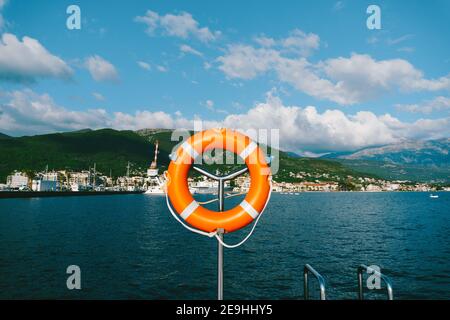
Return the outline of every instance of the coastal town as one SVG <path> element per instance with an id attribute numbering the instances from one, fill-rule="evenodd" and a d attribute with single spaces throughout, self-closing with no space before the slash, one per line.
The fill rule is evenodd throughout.
<path id="1" fill-rule="evenodd" d="M 59 170 L 49 170 L 48 166 L 41 172 L 31 172 L 15 171 L 8 175 L 5 183 L 0 183 L 0 192 L 10 191 L 27 192 L 131 192 L 163 195 L 165 178 L 159 171 L 158 164 L 159 142 L 155 141 L 154 157 L 146 172 L 140 172 L 132 171 L 130 161 L 126 167 L 126 175 L 114 178 L 111 173 L 106 175 L 96 170 L 96 164 L 86 170 L 79 171 Z M 276 178 L 272 179 L 272 192 L 283 193 L 316 192 L 329 192 L 350 191 L 373 192 L 406 191 L 429 192 L 441 190 L 450 192 L 450 187 L 438 187 L 434 185 L 423 183 L 414 183 L 410 181 L 390 181 L 367 177 L 355 177 L 351 176 L 343 177 L 326 173 L 311 173 L 300 171 L 296 172 L 288 172 L 289 182 Z M 191 193 L 204 194 L 213 194 L 218 192 L 218 182 L 208 179 L 204 176 L 192 176 L 188 180 Z M 247 173 L 231 181 L 226 181 L 225 186 L 227 191 L 242 193 L 248 192 L 250 187 L 250 178 Z"/>
<path id="2" fill-rule="evenodd" d="M 8 176 L 6 183 L 0 183 L 0 191 L 24 191 L 47 192 L 69 191 L 73 192 L 88 191 L 116 191 L 143 192 L 158 189 L 162 192 L 164 181 L 163 175 L 158 174 L 158 170 L 153 162 L 146 173 L 130 175 L 129 164 L 126 175 L 114 178 L 110 175 L 105 175 L 97 171 L 95 165 L 90 169 L 78 172 L 63 170 L 45 170 L 30 177 L 28 173 L 17 171 Z M 298 178 L 299 182 L 289 182 L 273 180 L 273 192 L 284 193 L 311 192 L 328 192 L 351 191 L 376 192 L 391 191 L 413 191 L 428 192 L 437 191 L 438 187 L 424 183 L 413 183 L 409 181 L 390 181 L 372 178 L 356 178 L 348 175 L 346 183 L 335 181 L 323 181 L 323 175 L 321 180 L 309 181 Z M 216 193 L 218 183 L 200 176 L 189 178 L 189 184 L 193 193 Z M 248 192 L 250 185 L 250 179 L 248 175 L 244 175 L 226 184 L 227 189 L 236 192 Z M 450 191 L 449 187 L 442 187 L 442 191 Z"/>

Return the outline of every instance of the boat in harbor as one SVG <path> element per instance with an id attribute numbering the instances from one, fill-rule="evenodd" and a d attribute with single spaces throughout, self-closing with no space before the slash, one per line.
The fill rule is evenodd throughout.
<path id="1" fill-rule="evenodd" d="M 438 195 L 430 194 L 430 198 L 439 198 L 439 196 Z"/>

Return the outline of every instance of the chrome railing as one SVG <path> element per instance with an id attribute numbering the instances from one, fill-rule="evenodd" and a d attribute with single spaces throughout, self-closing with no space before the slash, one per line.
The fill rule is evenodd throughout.
<path id="1" fill-rule="evenodd" d="M 309 299 L 309 287 L 308 274 L 310 273 L 318 280 L 320 292 L 320 300 L 326 300 L 326 296 L 325 281 L 323 277 L 310 265 L 306 264 L 304 268 L 304 273 L 303 271 L 304 279 L 304 299 L 307 300 Z"/>
<path id="2" fill-rule="evenodd" d="M 370 268 L 363 264 L 362 264 L 358 267 L 357 271 L 358 283 L 358 297 L 361 301 L 362 300 L 364 299 L 363 288 L 363 271 L 368 271 L 379 277 L 382 281 L 383 280 L 386 286 L 387 296 L 388 300 L 393 300 L 393 290 L 392 285 L 388 277 L 374 269 Z"/>

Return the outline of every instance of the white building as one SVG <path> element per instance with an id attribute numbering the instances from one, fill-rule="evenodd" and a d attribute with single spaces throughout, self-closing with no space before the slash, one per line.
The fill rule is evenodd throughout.
<path id="1" fill-rule="evenodd" d="M 386 186 L 386 190 L 389 191 L 395 191 L 399 190 L 401 185 L 397 183 L 388 183 Z"/>
<path id="2" fill-rule="evenodd" d="M 374 184 L 370 184 L 366 186 L 365 191 L 370 192 L 378 192 L 382 191 L 382 188 L 379 186 Z"/>
<path id="3" fill-rule="evenodd" d="M 91 175 L 90 171 L 83 171 L 79 172 L 72 172 L 69 174 L 68 185 L 72 191 L 80 191 L 90 189 L 91 185 Z"/>
<path id="4" fill-rule="evenodd" d="M 41 192 L 50 191 L 58 191 L 58 182 L 54 180 L 33 180 L 32 183 L 32 190 L 35 191 Z"/>
<path id="5" fill-rule="evenodd" d="M 0 191 L 10 190 L 9 189 L 9 188 L 7 184 L 1 184 L 0 182 Z"/>
<path id="6" fill-rule="evenodd" d="M 17 189 L 23 188 L 28 186 L 29 180 L 28 176 L 24 173 L 20 172 L 15 172 L 14 174 L 7 177 L 7 184 L 10 188 Z"/>

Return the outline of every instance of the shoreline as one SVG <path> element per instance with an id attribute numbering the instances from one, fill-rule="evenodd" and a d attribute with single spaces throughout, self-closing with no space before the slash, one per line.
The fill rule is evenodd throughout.
<path id="1" fill-rule="evenodd" d="M 81 191 L 77 192 L 69 191 L 45 191 L 41 192 L 35 191 L 2 191 L 0 194 L 0 199 L 23 198 L 29 198 L 52 197 L 62 197 L 85 196 L 96 196 L 117 195 L 140 194 L 145 193 L 142 191 Z"/>
<path id="2" fill-rule="evenodd" d="M 49 197 L 63 197 L 86 196 L 100 196 L 117 195 L 121 195 L 144 194 L 144 191 L 83 191 L 79 192 L 67 191 L 48 191 L 44 192 L 30 191 L 0 191 L 0 199 L 34 198 Z M 449 192 L 444 190 L 438 191 L 308 191 L 286 192 L 273 192 L 274 194 L 285 195 L 292 195 L 295 193 L 301 194 L 304 193 L 323 193 L 327 194 L 336 193 L 372 193 L 370 194 L 379 193 L 438 193 Z"/>

